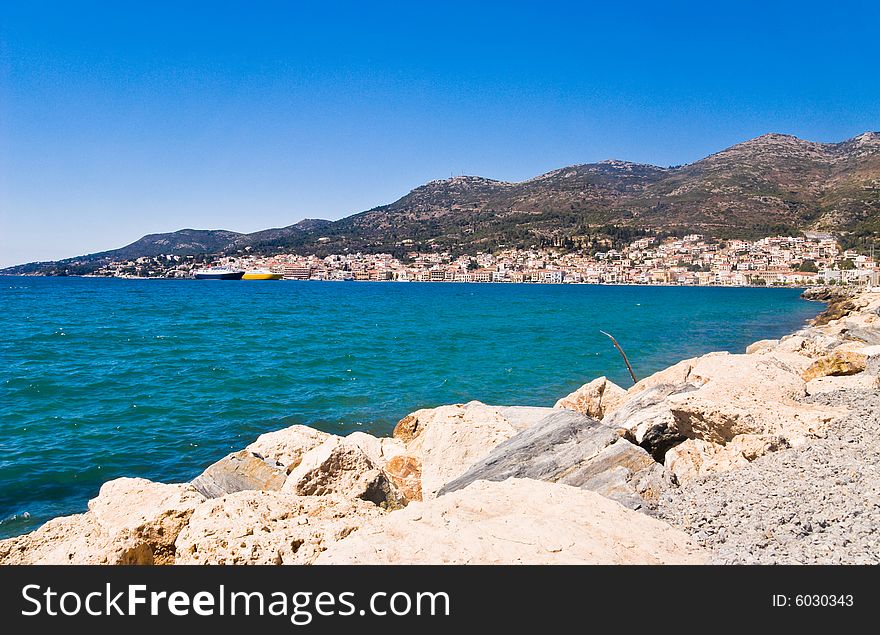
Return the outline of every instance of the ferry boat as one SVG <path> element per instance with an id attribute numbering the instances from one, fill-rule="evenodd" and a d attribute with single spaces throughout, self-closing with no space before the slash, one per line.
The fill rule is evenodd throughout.
<path id="1" fill-rule="evenodd" d="M 209 267 L 211 268 L 196 270 L 193 275 L 195 279 L 214 280 L 241 280 L 245 272 L 241 270 L 237 270 L 226 267 Z"/>
<path id="2" fill-rule="evenodd" d="M 243 276 L 243 280 L 278 280 L 283 279 L 283 274 L 279 273 L 274 273 L 267 269 L 258 269 L 245 272 Z"/>

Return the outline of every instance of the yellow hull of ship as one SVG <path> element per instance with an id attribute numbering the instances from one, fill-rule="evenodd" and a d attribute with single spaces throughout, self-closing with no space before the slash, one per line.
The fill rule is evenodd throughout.
<path id="1" fill-rule="evenodd" d="M 246 280 L 279 280 L 283 278 L 283 274 L 277 273 L 248 273 L 246 272 L 241 279 Z"/>

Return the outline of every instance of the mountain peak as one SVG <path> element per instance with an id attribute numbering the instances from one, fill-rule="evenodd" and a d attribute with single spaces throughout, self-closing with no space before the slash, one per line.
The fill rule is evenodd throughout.
<path id="1" fill-rule="evenodd" d="M 314 229 L 325 227 L 333 223 L 332 221 L 321 219 L 306 218 L 292 225 L 292 227 L 298 228 L 307 231 Z"/>
<path id="2" fill-rule="evenodd" d="M 773 143 L 778 142 L 802 142 L 809 143 L 793 135 L 782 133 L 771 132 L 759 136 L 744 143 L 765 142 L 769 142 Z"/>
<path id="3" fill-rule="evenodd" d="M 880 132 L 874 131 L 868 131 L 856 136 L 848 141 L 858 146 L 871 145 L 875 145 L 880 144 Z"/>
<path id="4" fill-rule="evenodd" d="M 776 150 L 791 149 L 806 149 L 817 150 L 829 145 L 826 144 L 805 140 L 793 135 L 780 133 L 768 133 L 735 145 L 727 150 L 739 149 L 772 148 Z"/>
<path id="5" fill-rule="evenodd" d="M 706 166 L 725 164 L 732 162 L 743 165 L 758 164 L 770 165 L 775 163 L 783 157 L 820 163 L 828 163 L 836 160 L 833 144 L 826 144 L 805 140 L 793 135 L 778 133 L 768 133 L 732 146 L 698 161 L 693 165 Z"/>
<path id="6" fill-rule="evenodd" d="M 597 165 L 607 166 L 617 168 L 625 169 L 629 169 L 635 167 L 642 167 L 646 165 L 646 164 L 637 163 L 623 160 L 613 159 L 607 159 L 598 162 Z"/>
<path id="7" fill-rule="evenodd" d="M 432 186 L 454 186 L 465 187 L 491 185 L 511 185 L 511 183 L 506 182 L 479 176 L 469 175 L 458 175 L 443 179 L 439 179 L 430 181 L 421 187 Z"/>

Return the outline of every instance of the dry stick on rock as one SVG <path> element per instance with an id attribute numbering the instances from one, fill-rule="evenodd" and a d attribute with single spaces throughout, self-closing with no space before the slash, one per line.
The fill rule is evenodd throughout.
<path id="1" fill-rule="evenodd" d="M 620 353 L 627 368 L 634 384 L 638 381 L 636 377 L 625 353 L 614 337 L 610 334 L 604 331 L 600 331 L 600 332 L 610 338 L 612 342 L 617 349 Z"/>

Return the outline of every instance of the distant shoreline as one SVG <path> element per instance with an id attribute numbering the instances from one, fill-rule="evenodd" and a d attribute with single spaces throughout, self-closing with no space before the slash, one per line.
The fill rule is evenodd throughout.
<path id="1" fill-rule="evenodd" d="M 0 274 L 4 278 L 40 278 L 63 279 L 67 278 L 82 279 L 156 281 L 229 282 L 288 282 L 333 283 L 378 284 L 409 284 L 499 286 L 556 286 L 560 287 L 573 286 L 622 287 L 664 287 L 687 288 L 739 288 L 770 289 L 807 289 L 828 286 L 826 285 L 786 285 L 782 284 L 768 285 L 740 285 L 730 284 L 726 285 L 714 284 L 710 285 L 662 283 L 614 283 L 570 282 L 551 283 L 545 282 L 500 282 L 405 280 L 351 280 L 287 279 L 272 281 L 221 281 L 199 280 L 189 277 L 138 277 L 75 275 L 57 276 L 38 274 Z M 847 289 L 854 291 L 864 287 L 852 286 L 839 286 L 841 290 Z"/>

